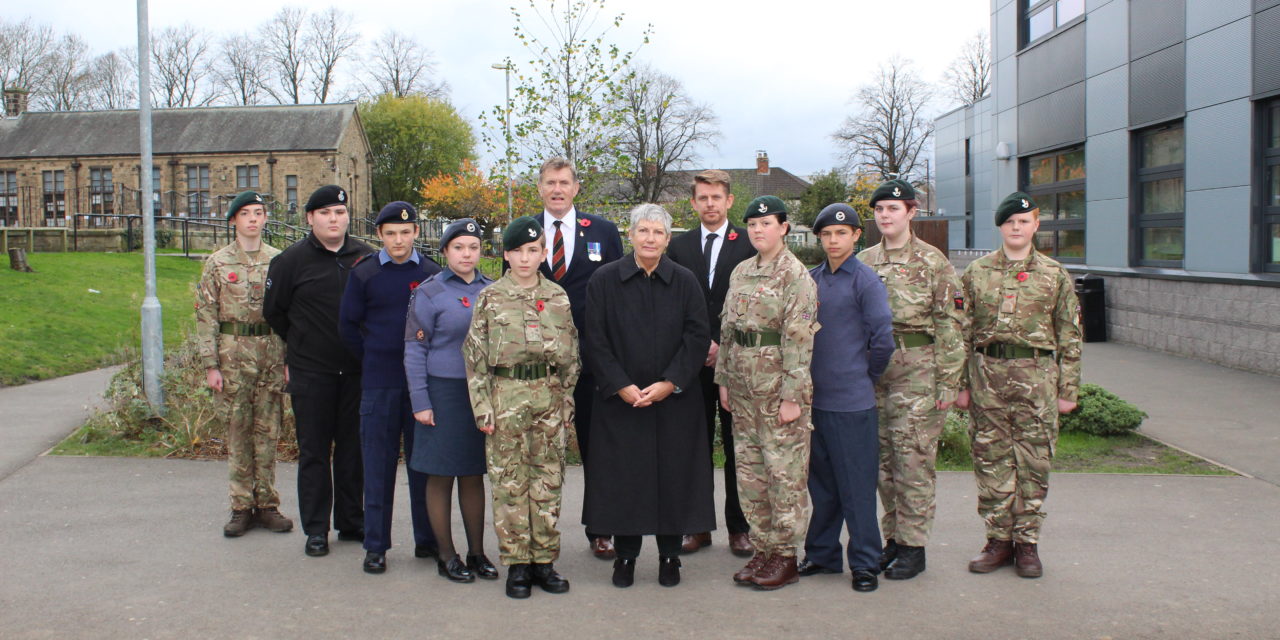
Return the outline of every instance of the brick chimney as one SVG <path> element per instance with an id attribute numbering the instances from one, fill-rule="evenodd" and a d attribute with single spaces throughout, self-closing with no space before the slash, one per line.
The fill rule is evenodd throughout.
<path id="1" fill-rule="evenodd" d="M 27 111 L 28 100 L 29 94 L 27 90 L 19 88 L 8 88 L 3 91 L 4 111 L 4 115 L 11 118 L 20 116 Z"/>
<path id="2" fill-rule="evenodd" d="M 770 175 L 770 167 L 767 152 L 763 150 L 759 150 L 757 153 L 757 175 Z"/>

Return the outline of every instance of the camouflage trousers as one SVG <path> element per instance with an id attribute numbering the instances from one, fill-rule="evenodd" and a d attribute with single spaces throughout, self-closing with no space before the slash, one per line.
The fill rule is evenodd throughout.
<path id="1" fill-rule="evenodd" d="M 275 485 L 276 449 L 282 423 L 284 402 L 283 383 L 283 352 L 274 336 L 259 337 L 219 335 L 219 369 L 223 378 L 223 391 L 214 395 L 224 424 L 229 463 L 230 499 L 232 508 L 238 510 L 279 506 L 280 500 Z"/>
<path id="2" fill-rule="evenodd" d="M 884 512 L 880 528 L 885 539 L 911 546 L 925 546 L 930 535 L 935 513 L 936 477 L 936 455 L 947 412 L 937 410 L 933 345 L 896 350 L 885 372 L 877 382 L 876 391 L 879 414 L 879 467 L 878 490 Z"/>
<path id="3" fill-rule="evenodd" d="M 768 555 L 794 556 L 803 545 L 812 510 L 808 490 L 808 476 L 812 425 L 809 407 L 802 407 L 802 415 L 791 423 L 780 425 L 778 413 L 780 402 L 776 397 L 762 401 L 757 397 L 744 398 L 731 393 L 734 446 L 738 491 L 744 515 L 749 526 L 749 538 L 756 552 Z"/>
<path id="4" fill-rule="evenodd" d="M 486 437 L 487 467 L 492 489 L 493 517 L 501 564 L 551 563 L 559 557 L 560 535 L 557 526 L 560 512 L 565 450 L 565 424 L 562 399 L 545 380 L 520 380 L 500 377 L 493 380 L 493 399 L 495 415 L 495 432 Z"/>
<path id="5" fill-rule="evenodd" d="M 1057 368 L 1051 358 L 999 359 L 976 354 L 968 362 L 971 388 L 971 448 L 978 490 L 978 513 L 985 521 L 988 538 L 1036 544 L 1045 515 L 1041 509 L 1048 490 L 1048 481 L 1058 432 L 1057 393 Z"/>

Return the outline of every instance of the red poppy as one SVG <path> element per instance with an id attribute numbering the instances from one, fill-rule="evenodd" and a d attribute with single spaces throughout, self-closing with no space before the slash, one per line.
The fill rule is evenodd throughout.
<path id="1" fill-rule="evenodd" d="M 728 234 L 727 239 L 730 241 L 734 241 L 738 238 L 738 234 L 736 231 L 732 231 Z"/>
<path id="2" fill-rule="evenodd" d="M 578 224 L 582 227 L 587 227 L 591 226 L 591 220 L 583 218 L 578 218 Z"/>
<path id="3" fill-rule="evenodd" d="M 540 300 L 538 300 L 535 305 L 536 309 L 540 312 L 544 310 L 545 306 L 544 301 Z"/>
<path id="4" fill-rule="evenodd" d="M 416 289 L 419 285 L 419 281 L 413 281 L 409 283 L 409 288 L 411 291 Z"/>
<path id="5" fill-rule="evenodd" d="M 227 276 L 228 281 L 233 283 L 237 282 L 238 278 L 237 274 L 234 272 L 230 272 Z"/>
<path id="6" fill-rule="evenodd" d="M 1029 276 L 1028 272 L 1019 272 L 1015 278 L 1020 282 L 1026 281 Z"/>
<path id="7" fill-rule="evenodd" d="M 465 296 L 459 299 L 460 302 L 464 308 L 470 308 L 471 302 L 468 297 Z"/>

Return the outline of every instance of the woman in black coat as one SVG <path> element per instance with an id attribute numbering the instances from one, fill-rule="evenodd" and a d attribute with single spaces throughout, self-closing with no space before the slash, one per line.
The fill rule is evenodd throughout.
<path id="1" fill-rule="evenodd" d="M 659 582 L 666 587 L 679 584 L 681 535 L 715 529 L 712 470 L 705 453 L 708 445 L 698 377 L 710 342 L 704 299 L 695 275 L 663 255 L 670 238 L 671 216 L 658 205 L 644 204 L 631 211 L 630 237 L 635 252 L 598 269 L 589 282 L 587 293 L 586 359 L 592 366 L 597 382 L 593 412 L 583 520 L 589 531 L 614 535 L 617 552 L 612 582 L 619 587 L 631 586 L 643 535 L 656 534 L 660 559 Z"/>

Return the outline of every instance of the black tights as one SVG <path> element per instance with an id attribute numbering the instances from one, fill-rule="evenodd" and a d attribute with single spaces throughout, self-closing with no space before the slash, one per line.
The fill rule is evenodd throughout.
<path id="1" fill-rule="evenodd" d="M 627 559 L 637 559 L 642 546 L 643 537 L 638 535 L 634 536 L 615 535 L 614 540 L 617 557 Z M 655 535 L 660 557 L 665 558 L 677 557 L 680 553 L 682 541 L 682 535 Z"/>
<path id="2" fill-rule="evenodd" d="M 429 475 L 426 488 L 427 508 L 432 528 L 437 540 L 441 559 L 447 560 L 458 554 L 453 542 L 451 520 L 451 501 L 454 476 Z M 458 502 L 463 521 L 468 547 L 468 555 L 483 555 L 484 484 L 482 475 L 458 476 Z"/>

